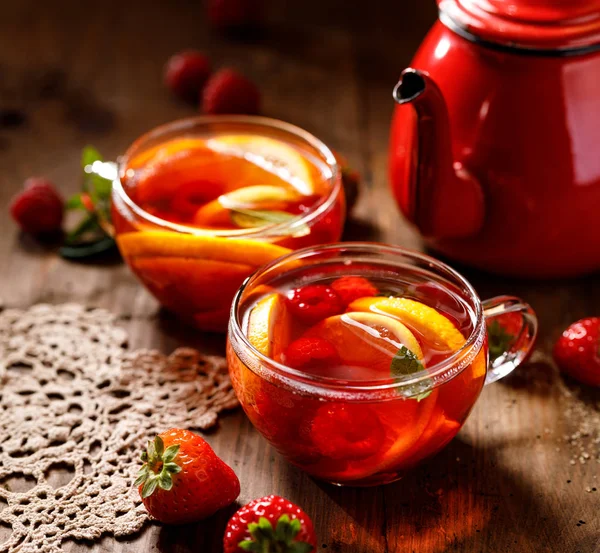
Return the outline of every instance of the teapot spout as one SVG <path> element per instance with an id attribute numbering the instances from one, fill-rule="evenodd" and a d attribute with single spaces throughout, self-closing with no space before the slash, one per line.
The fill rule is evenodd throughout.
<path id="1" fill-rule="evenodd" d="M 484 201 L 480 183 L 459 163 L 454 161 L 451 139 L 449 115 L 446 103 L 440 89 L 426 72 L 410 68 L 404 70 L 393 92 L 394 99 L 399 105 L 410 104 L 416 113 L 416 139 L 412 146 L 417 150 L 403 155 L 412 155 L 415 162 L 409 178 L 410 182 L 402 183 L 406 200 L 402 207 L 405 214 L 419 229 L 424 236 L 439 238 L 458 238 L 476 234 L 483 224 L 484 212 Z"/>

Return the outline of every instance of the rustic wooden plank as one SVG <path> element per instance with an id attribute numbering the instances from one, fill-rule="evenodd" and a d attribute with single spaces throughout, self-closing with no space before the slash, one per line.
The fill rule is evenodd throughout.
<path id="1" fill-rule="evenodd" d="M 253 41 L 229 41 L 207 30 L 200 2 L 147 3 L 140 0 L 107 1 L 97 5 L 61 0 L 47 4 L 25 1 L 4 6 L 0 26 L 0 106 L 23 109 L 28 119 L 22 127 L 0 130 L 0 203 L 3 207 L 26 176 L 45 173 L 67 192 L 75 191 L 79 151 L 89 141 L 114 158 L 137 136 L 154 125 L 193 113 L 192 109 L 173 101 L 161 85 L 161 66 L 172 51 L 193 46 L 209 52 L 219 65 L 235 65 L 262 83 L 265 113 L 305 127 L 345 154 L 365 175 L 366 187 L 346 237 L 379 239 L 421 249 L 420 237 L 399 216 L 387 190 L 387 142 L 392 86 L 435 15 L 432 4 L 395 2 L 368 5 L 332 0 L 328 2 L 274 3 L 268 14 L 269 30 Z M 314 519 L 325 551 L 349 553 L 380 552 L 563 552 L 597 553 L 600 549 L 599 493 L 585 491 L 598 486 L 598 464 L 592 460 L 582 464 L 577 457 L 584 450 L 592 454 L 599 448 L 587 438 L 564 441 L 580 429 L 586 417 L 598 412 L 598 395 L 561 378 L 550 360 L 551 345 L 562 327 L 575 318 L 600 310 L 598 276 L 562 282 L 536 283 L 498 278 L 465 269 L 483 297 L 505 292 L 520 295 L 532 303 L 542 320 L 540 342 L 528 368 L 485 391 L 462 433 L 444 452 L 401 482 L 379 489 L 340 489 L 318 483 L 282 460 L 258 435 L 240 411 L 225 415 L 218 428 L 206 438 L 242 478 L 240 503 L 274 491 L 300 503 Z M 199 334 L 163 313 L 123 265 L 96 266 L 67 263 L 30 240 L 18 237 L 8 217 L 0 218 L 0 298 L 9 305 L 26 306 L 36 302 L 76 301 L 106 307 L 121 315 L 134 347 L 155 347 L 167 353 L 182 343 L 217 353 L 223 351 L 223 339 Z M 133 539 L 117 540 L 107 537 L 94 544 L 70 544 L 66 550 L 125 553 L 158 549 L 162 552 L 220 551 L 221 532 L 234 506 L 206 522 L 179 529 L 150 526 Z"/>

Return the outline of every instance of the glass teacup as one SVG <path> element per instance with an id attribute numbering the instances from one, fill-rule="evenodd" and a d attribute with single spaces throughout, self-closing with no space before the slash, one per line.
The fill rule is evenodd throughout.
<path id="1" fill-rule="evenodd" d="M 534 344 L 538 322 L 531 308 L 519 299 L 505 295 L 481 302 L 469 281 L 445 264 L 428 256 L 397 247 L 371 243 L 343 243 L 303 249 L 276 260 L 256 272 L 241 286 L 233 302 L 229 326 L 227 354 L 232 382 L 243 409 L 258 431 L 288 460 L 315 477 L 336 484 L 365 486 L 391 482 L 447 445 L 460 430 L 484 386 L 508 374 L 522 363 Z M 494 320 L 498 324 L 509 317 L 513 333 L 504 350 L 489 359 L 486 323 Z"/>

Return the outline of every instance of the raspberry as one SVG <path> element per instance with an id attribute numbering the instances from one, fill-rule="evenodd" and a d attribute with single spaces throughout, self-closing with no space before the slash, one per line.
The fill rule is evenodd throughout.
<path id="1" fill-rule="evenodd" d="M 378 292 L 377 288 L 369 281 L 365 277 L 351 276 L 346 276 L 335 280 L 331 285 L 331 288 L 339 295 L 345 307 L 358 298 L 376 296 Z"/>
<path id="2" fill-rule="evenodd" d="M 208 58 L 199 52 L 190 50 L 180 52 L 174 55 L 169 59 L 165 68 L 164 80 L 168 88 L 185 101 L 196 102 L 200 91 L 208 79 L 211 72 L 210 62 Z"/>
<path id="3" fill-rule="evenodd" d="M 207 6 L 209 20 L 213 26 L 219 29 L 235 29 L 254 26 L 261 20 L 262 12 L 262 0 L 209 0 Z"/>
<path id="4" fill-rule="evenodd" d="M 232 69 L 222 69 L 212 76 L 207 83 L 202 95 L 202 108 L 205 113 L 210 114 L 255 114 L 259 112 L 260 102 L 260 94 L 255 84 L 243 75 Z"/>
<path id="5" fill-rule="evenodd" d="M 385 440 L 385 430 L 373 410 L 365 404 L 348 404 L 330 403 L 319 408 L 312 422 L 311 431 L 311 436 L 315 445 L 322 454 L 333 459 L 348 460 L 357 460 L 364 459 L 378 453 Z"/>
<path id="6" fill-rule="evenodd" d="M 335 347 L 327 340 L 320 338 L 313 338 L 301 337 L 290 344 L 284 354 L 284 361 L 290 368 L 299 368 L 309 366 L 314 368 L 326 366 L 337 361 L 338 357 Z"/>
<path id="7" fill-rule="evenodd" d="M 62 225 L 64 206 L 63 200 L 51 182 L 44 178 L 31 178 L 25 181 L 23 190 L 13 197 L 10 206 L 10 212 L 13 218 L 25 232 L 38 235 L 51 233 L 60 230 Z"/>
<path id="8" fill-rule="evenodd" d="M 341 313 L 344 307 L 340 298 L 336 292 L 330 287 L 323 285 L 309 285 L 304 287 L 298 288 L 288 293 L 288 302 L 291 312 L 305 323 L 314 324 L 328 317 Z"/>

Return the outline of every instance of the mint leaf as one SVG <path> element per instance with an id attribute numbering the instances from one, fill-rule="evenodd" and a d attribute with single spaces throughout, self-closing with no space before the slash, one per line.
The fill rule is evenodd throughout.
<path id="1" fill-rule="evenodd" d="M 404 346 L 402 345 L 392 360 L 390 368 L 392 375 L 396 377 L 413 374 L 424 369 L 423 365 L 414 353 Z"/>
<path id="2" fill-rule="evenodd" d="M 81 199 L 81 194 L 78 193 L 73 195 L 69 198 L 65 204 L 65 210 L 76 210 L 80 209 L 85 211 L 86 209 Z"/>
<path id="3" fill-rule="evenodd" d="M 490 362 L 492 363 L 510 349 L 510 347 L 515 339 L 515 335 L 510 334 L 497 320 L 493 320 L 487 327 L 488 337 L 488 342 Z"/>
<path id="4" fill-rule="evenodd" d="M 424 366 L 414 353 L 402 345 L 392 360 L 390 367 L 390 371 L 393 377 L 399 377 L 409 375 L 424 370 Z M 420 382 L 407 386 L 402 387 L 401 394 L 406 397 L 415 400 L 419 402 L 427 397 L 431 394 L 433 386 L 433 381 L 429 378 Z"/>
<path id="5" fill-rule="evenodd" d="M 91 165 L 96 161 L 103 161 L 103 158 L 97 149 L 90 145 L 88 145 L 82 150 L 81 165 L 85 171 L 86 166 Z"/>
<path id="6" fill-rule="evenodd" d="M 265 226 L 269 224 L 278 224 L 290 221 L 296 217 L 296 215 L 281 211 L 271 211 L 255 210 L 236 208 L 231 208 L 232 213 L 231 218 L 235 224 L 242 228 L 257 228 Z"/>

